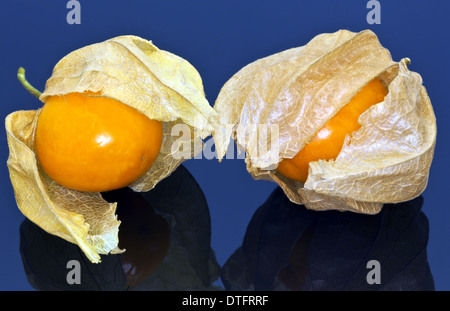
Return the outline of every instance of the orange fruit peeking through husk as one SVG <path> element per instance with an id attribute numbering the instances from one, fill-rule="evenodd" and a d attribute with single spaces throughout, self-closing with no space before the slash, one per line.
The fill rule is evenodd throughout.
<path id="1" fill-rule="evenodd" d="M 48 97 L 39 115 L 36 130 L 36 154 L 40 164 L 45 172 L 54 180 L 63 186 L 80 191 L 103 192 L 125 187 L 135 181 L 149 170 L 159 153 L 162 141 L 162 123 L 156 120 L 152 120 L 137 110 L 113 99 L 92 94 L 71 93 L 66 95 Z"/>
<path id="2" fill-rule="evenodd" d="M 372 214 L 379 213 L 384 203 L 397 203 L 410 200 L 421 194 L 426 188 L 436 140 L 436 120 L 430 99 L 418 73 L 409 70 L 410 60 L 406 57 L 397 62 L 393 60 L 389 51 L 381 45 L 375 33 L 367 29 L 357 33 L 346 30 L 340 30 L 333 33 L 318 34 L 305 45 L 288 49 L 253 61 L 236 72 L 223 86 L 216 100 L 214 107 L 219 117 L 221 127 L 213 133 L 219 160 L 225 156 L 231 140 L 235 141 L 239 149 L 245 151 L 246 170 L 254 179 L 272 181 L 278 184 L 291 201 L 314 210 L 336 210 Z M 270 129 L 270 135 L 263 131 L 251 131 L 256 128 Z"/>
<path id="3" fill-rule="evenodd" d="M 312 140 L 291 159 L 283 159 L 278 165 L 277 170 L 285 176 L 304 183 L 307 179 L 309 166 L 309 163 L 321 159 L 326 160 L 335 159 L 340 152 L 346 136 L 359 129 L 360 125 L 358 119 L 362 113 L 372 106 L 382 101 L 387 94 L 387 90 L 378 79 L 373 79 L 365 86 L 343 107 L 316 133 Z"/>

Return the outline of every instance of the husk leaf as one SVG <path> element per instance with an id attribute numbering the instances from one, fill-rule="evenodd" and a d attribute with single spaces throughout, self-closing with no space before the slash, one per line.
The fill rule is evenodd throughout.
<path id="1" fill-rule="evenodd" d="M 192 152 L 182 155 L 174 155 L 172 147 L 177 141 L 192 145 L 201 144 L 201 139 L 207 137 L 211 132 L 216 121 L 216 113 L 209 104 L 205 97 L 201 77 L 195 68 L 187 61 L 169 52 L 158 49 L 152 42 L 136 36 L 129 35 L 112 38 L 103 42 L 89 45 L 72 52 L 63 58 L 56 64 L 51 76 L 47 81 L 45 90 L 40 98 L 43 102 L 51 95 L 62 95 L 74 92 L 100 92 L 102 96 L 113 98 L 138 110 L 152 119 L 163 121 L 164 130 L 163 135 L 163 141 L 159 155 L 152 167 L 148 172 L 130 187 L 136 191 L 149 191 L 162 179 L 168 176 L 184 160 L 195 156 L 194 152 L 202 148 L 189 148 Z M 172 136 L 172 129 L 178 124 L 184 124 L 192 128 L 190 137 L 177 137 L 178 132 Z"/>
<path id="2" fill-rule="evenodd" d="M 7 163 L 9 170 L 17 204 L 21 212 L 29 219 L 51 234 L 59 236 L 68 241 L 79 245 L 82 250 L 92 262 L 100 262 L 100 254 L 115 253 L 119 252 L 117 238 L 119 222 L 115 214 L 116 204 L 111 204 L 102 199 L 99 193 L 80 192 L 62 187 L 49 178 L 39 167 L 33 150 L 34 140 L 34 132 L 37 119 L 38 111 L 18 111 L 8 115 L 6 119 L 6 127 L 7 137 L 10 153 Z"/>
<path id="3" fill-rule="evenodd" d="M 88 91 L 118 100 L 163 123 L 163 141 L 159 155 L 149 171 L 129 187 L 136 191 L 149 191 L 161 180 L 170 175 L 183 161 L 192 157 L 201 149 L 202 139 L 210 134 L 216 113 L 210 106 L 204 95 L 202 81 L 199 74 L 191 64 L 176 55 L 160 50 L 149 41 L 135 36 L 122 36 L 84 47 L 70 53 L 57 63 L 40 98 L 44 103 L 49 96 Z M 123 252 L 118 247 L 118 229 L 120 224 L 115 214 L 116 204 L 107 203 L 99 193 L 80 192 L 62 187 L 48 177 L 40 167 L 34 151 L 34 136 L 39 109 L 35 111 L 16 111 L 7 116 L 5 121 L 10 153 L 8 161 L 8 165 L 18 207 L 25 216 L 48 232 L 78 245 L 92 262 L 100 262 L 100 254 Z M 189 135 L 172 134 L 172 130 L 179 124 L 186 125 L 190 131 Z M 173 150 L 174 143 L 192 148 L 184 150 Z"/>
<path id="4" fill-rule="evenodd" d="M 247 170 L 256 179 L 273 180 L 281 186 L 291 201 L 316 210 L 337 210 L 373 214 L 379 212 L 383 204 L 406 201 L 417 197 L 426 187 L 436 139 L 436 121 L 430 101 L 419 74 L 409 71 L 406 58 L 398 63 L 392 60 L 389 51 L 381 46 L 376 35 L 368 29 L 357 34 L 344 29 L 334 33 L 318 35 L 304 46 L 287 50 L 253 62 L 239 71 L 223 86 L 214 107 L 220 117 L 221 127 L 214 135 L 219 157 L 224 157 L 231 136 L 246 153 Z M 340 154 L 335 160 L 326 161 L 322 160 L 310 163 L 309 174 L 305 184 L 287 178 L 276 171 L 277 164 L 284 158 L 292 158 L 307 144 L 317 131 L 365 85 L 374 78 L 378 78 L 387 87 L 389 92 L 384 101 L 372 107 L 360 116 L 361 128 L 347 137 Z M 277 148 L 260 149 L 261 142 L 257 131 L 249 131 L 253 124 L 277 125 L 278 129 Z"/>

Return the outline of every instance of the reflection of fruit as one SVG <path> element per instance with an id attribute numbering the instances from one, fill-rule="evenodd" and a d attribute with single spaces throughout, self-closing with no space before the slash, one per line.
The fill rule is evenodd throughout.
<path id="1" fill-rule="evenodd" d="M 346 135 L 358 130 L 360 126 L 358 119 L 360 115 L 373 105 L 383 101 L 387 93 L 386 89 L 378 79 L 374 79 L 364 87 L 334 116 L 316 133 L 312 140 L 301 149 L 298 154 L 291 159 L 283 159 L 279 164 L 277 170 L 282 174 L 292 179 L 302 182 L 306 182 L 308 174 L 309 163 L 321 159 L 326 160 L 335 159 L 341 151 Z"/>
<path id="2" fill-rule="evenodd" d="M 63 186 L 77 190 L 94 192 L 107 191 L 127 186 L 133 182 L 149 170 L 158 155 L 162 141 L 162 125 L 160 121 L 152 120 L 135 109 L 116 100 L 91 94 L 72 93 L 62 96 L 53 96 L 47 99 L 39 115 L 36 131 L 36 153 L 40 164 L 45 172 L 54 180 Z"/>
<path id="3" fill-rule="evenodd" d="M 280 269 L 278 276 L 279 280 L 286 286 L 291 290 L 297 291 L 301 290 L 304 281 L 307 274 L 308 274 L 307 265 L 308 250 L 314 231 L 314 225 L 311 225 L 306 229 L 298 239 L 291 250 L 289 261 L 288 265 Z"/>
<path id="4" fill-rule="evenodd" d="M 119 248 L 126 250 L 122 255 L 122 265 L 127 279 L 128 285 L 132 287 L 138 284 L 154 272 L 166 256 L 169 247 L 170 237 L 170 230 L 169 225 L 163 217 L 157 214 L 147 201 L 139 193 L 135 192 L 128 188 L 124 188 L 117 190 L 104 193 L 102 195 L 108 202 L 118 202 L 117 216 L 121 223 L 119 227 Z"/>

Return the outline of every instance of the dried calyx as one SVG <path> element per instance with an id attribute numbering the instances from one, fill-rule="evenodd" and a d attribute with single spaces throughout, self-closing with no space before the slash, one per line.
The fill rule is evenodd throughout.
<path id="1" fill-rule="evenodd" d="M 372 214 L 379 212 L 383 204 L 406 201 L 418 196 L 426 187 L 436 139 L 436 121 L 430 101 L 419 74 L 409 71 L 407 66 L 411 61 L 406 58 L 394 63 L 388 50 L 381 46 L 376 35 L 368 30 L 357 33 L 342 30 L 335 33 L 318 35 L 305 46 L 290 49 L 258 60 L 242 68 L 223 86 L 214 106 L 222 122 L 214 134 L 219 159 L 224 156 L 231 138 L 235 139 L 238 146 L 246 151 L 247 170 L 254 178 L 274 181 L 280 185 L 290 200 L 316 210 L 344 210 Z M 308 177 L 304 184 L 286 177 L 276 171 L 277 164 L 284 158 L 293 158 L 336 113 L 364 86 L 376 77 L 389 91 L 384 100 L 368 109 L 359 118 L 360 128 L 347 137 L 337 158 L 329 161 L 321 160 L 310 163 Z M 255 124 L 276 127 L 276 143 L 270 142 L 257 131 L 248 131 Z"/>
<path id="2" fill-rule="evenodd" d="M 121 36 L 102 42 L 86 46 L 70 53 L 59 61 L 55 66 L 43 93 L 35 92 L 43 103 L 49 96 L 76 93 L 92 92 L 117 100 L 138 110 L 151 119 L 160 120 L 163 124 L 163 140 L 160 152 L 149 171 L 128 187 L 136 191 L 150 191 L 162 180 L 170 175 L 183 161 L 194 155 L 195 148 L 191 154 L 180 157 L 172 147 L 175 140 L 188 144 L 196 142 L 209 135 L 217 115 L 205 98 L 201 77 L 194 67 L 184 59 L 171 53 L 159 49 L 151 42 L 135 36 Z M 40 109 L 33 111 L 16 111 L 7 116 L 5 121 L 10 155 L 7 163 L 18 206 L 23 214 L 46 231 L 78 245 L 92 262 L 100 262 L 100 254 L 117 253 L 123 252 L 118 247 L 118 234 L 119 222 L 116 215 L 116 203 L 107 203 L 98 192 L 82 192 L 66 188 L 58 184 L 45 174 L 36 158 L 35 147 L 35 136 L 36 124 Z M 179 123 L 188 126 L 194 135 L 190 137 L 177 137 L 172 135 L 171 129 Z M 25 81 L 22 69 L 19 73 L 19 80 Z M 30 86 L 25 84 L 26 89 L 31 90 Z"/>

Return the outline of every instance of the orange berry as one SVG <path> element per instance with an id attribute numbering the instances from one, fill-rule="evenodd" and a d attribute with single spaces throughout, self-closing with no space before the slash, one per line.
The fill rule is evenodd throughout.
<path id="1" fill-rule="evenodd" d="M 321 159 L 326 160 L 335 159 L 341 151 L 346 135 L 351 134 L 360 128 L 358 121 L 360 115 L 373 105 L 383 101 L 387 94 L 387 90 L 378 79 L 374 79 L 365 86 L 343 107 L 316 133 L 312 140 L 291 159 L 283 159 L 278 165 L 277 170 L 286 177 L 305 183 L 308 176 L 309 163 Z"/>
<path id="2" fill-rule="evenodd" d="M 162 125 L 160 121 L 150 119 L 145 115 L 132 107 L 110 98 L 98 96 L 88 96 L 93 94 L 72 93 L 61 96 L 52 96 L 47 99 L 39 114 L 36 131 L 36 152 L 39 163 L 48 176 L 63 186 L 80 191 L 100 192 L 121 188 L 129 185 L 148 171 L 159 153 L 162 141 Z"/>

